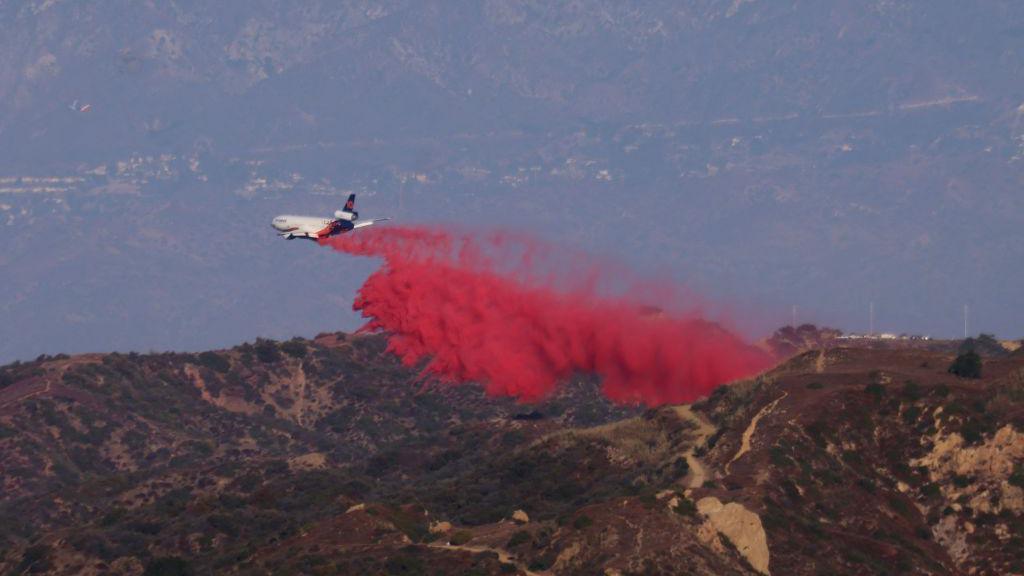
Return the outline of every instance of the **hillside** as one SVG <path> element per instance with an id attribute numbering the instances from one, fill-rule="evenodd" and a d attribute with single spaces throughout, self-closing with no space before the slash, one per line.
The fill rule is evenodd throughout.
<path id="1" fill-rule="evenodd" d="M 264 341 L 205 354 L 99 355 L 45 358 L 0 369 L 0 573 L 114 574 L 222 572 L 348 574 L 678 574 L 1007 574 L 1024 573 L 1024 355 L 986 358 L 980 380 L 962 380 L 945 372 L 954 355 L 939 351 L 836 348 L 804 352 L 758 378 L 724 387 L 697 405 L 644 411 L 608 406 L 591 380 L 579 379 L 539 406 L 485 398 L 474 386 L 453 388 L 424 382 L 385 353 L 383 337 L 324 334 L 314 340 Z"/>
<path id="2" fill-rule="evenodd" d="M 333 518 L 364 499 L 393 503 L 409 481 L 406 467 L 421 475 L 449 464 L 465 467 L 503 449 L 517 446 L 558 428 L 600 423 L 636 412 L 611 407 L 589 386 L 580 381 L 539 407 L 524 407 L 507 400 L 487 400 L 478 388 L 453 388 L 417 382 L 417 371 L 401 367 L 384 349 L 383 337 L 331 334 L 312 341 L 258 342 L 223 351 L 189 354 L 63 356 L 7 366 L 0 373 L 0 468 L 4 469 L 0 506 L 0 544 L 5 569 L 19 572 L 33 563 L 33 551 L 48 550 L 37 567 L 66 572 L 120 570 L 130 572 L 154 556 L 197 555 L 196 566 L 222 567 L 250 557 L 254 551 L 300 533 L 304 526 Z"/>

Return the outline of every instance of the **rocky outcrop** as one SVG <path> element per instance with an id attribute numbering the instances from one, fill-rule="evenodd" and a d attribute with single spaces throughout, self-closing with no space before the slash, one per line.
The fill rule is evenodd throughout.
<path id="1" fill-rule="evenodd" d="M 730 541 L 753 568 L 762 574 L 769 575 L 769 552 L 766 535 L 759 516 L 742 505 L 735 502 L 724 504 L 716 497 L 706 497 L 697 502 L 698 511 L 705 517 L 712 528 Z"/>
<path id="2" fill-rule="evenodd" d="M 1008 424 L 1000 429 L 989 439 L 977 446 L 965 446 L 964 438 L 958 433 L 943 435 L 941 431 L 936 434 L 932 450 L 923 457 L 912 461 L 911 465 L 927 467 L 932 481 L 939 482 L 948 501 L 952 502 L 966 495 L 973 509 L 981 512 L 996 513 L 1006 510 L 1013 512 L 1024 512 L 1024 491 L 1008 482 L 1017 462 L 1024 461 L 1024 435 Z M 949 481 L 954 478 L 970 478 L 971 482 L 963 487 Z"/>
<path id="3" fill-rule="evenodd" d="M 970 541 L 982 518 L 1005 514 L 1019 515 L 1024 509 L 1024 489 L 1009 482 L 1019 462 L 1024 461 L 1024 435 L 1008 424 L 995 432 L 992 437 L 975 446 L 968 446 L 960 433 L 945 434 L 941 429 L 932 437 L 932 450 L 922 457 L 911 461 L 911 465 L 926 467 L 931 481 L 940 488 L 947 510 L 956 514 L 946 514 L 932 529 L 932 534 L 959 566 L 966 567 L 976 550 Z M 1004 523 L 995 525 L 995 536 L 1001 542 L 1009 540 L 1009 531 Z"/>

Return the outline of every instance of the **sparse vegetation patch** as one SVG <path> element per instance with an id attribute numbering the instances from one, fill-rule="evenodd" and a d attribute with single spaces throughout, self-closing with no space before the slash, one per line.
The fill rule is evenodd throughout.
<path id="1" fill-rule="evenodd" d="M 948 372 L 962 378 L 977 379 L 981 377 L 982 371 L 982 357 L 972 350 L 968 351 L 960 354 L 949 367 Z"/>

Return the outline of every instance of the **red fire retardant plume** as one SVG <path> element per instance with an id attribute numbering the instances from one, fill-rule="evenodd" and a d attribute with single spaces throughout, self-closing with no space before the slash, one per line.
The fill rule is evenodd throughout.
<path id="1" fill-rule="evenodd" d="M 693 401 L 723 383 L 757 373 L 771 364 L 768 354 L 750 346 L 716 324 L 697 318 L 676 318 L 657 313 L 627 298 L 603 298 L 583 289 L 557 289 L 532 277 L 522 266 L 528 265 L 530 249 L 520 250 L 518 268 L 499 257 L 509 241 L 497 236 L 483 238 L 424 228 L 386 227 L 324 239 L 320 243 L 350 254 L 382 257 L 385 264 L 362 285 L 353 307 L 369 320 L 363 330 L 380 330 L 389 334 L 389 349 L 410 367 L 427 357 L 425 373 L 450 383 L 481 382 L 489 394 L 514 397 L 530 403 L 541 399 L 575 372 L 596 373 L 603 377 L 603 392 L 615 402 L 655 405 Z"/>

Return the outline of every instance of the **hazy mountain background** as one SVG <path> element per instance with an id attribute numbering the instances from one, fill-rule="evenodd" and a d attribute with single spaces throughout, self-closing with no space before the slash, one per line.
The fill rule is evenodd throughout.
<path id="1" fill-rule="evenodd" d="M 1010 1 L 892 0 L 870 2 L 616 1 L 142 2 L 0 2 L 0 361 L 84 350 L 205 349 L 263 336 L 280 338 L 359 325 L 349 308 L 355 290 L 376 264 L 276 238 L 268 223 L 276 213 L 329 213 L 353 190 L 365 215 L 393 215 L 401 222 L 440 222 L 523 229 L 674 278 L 730 305 L 739 324 L 752 331 L 790 321 L 790 305 L 800 305 L 800 319 L 866 331 L 868 302 L 876 302 L 877 329 L 954 336 L 962 330 L 961 306 L 971 304 L 973 330 L 1020 338 L 1024 208 L 1024 4 Z"/>

